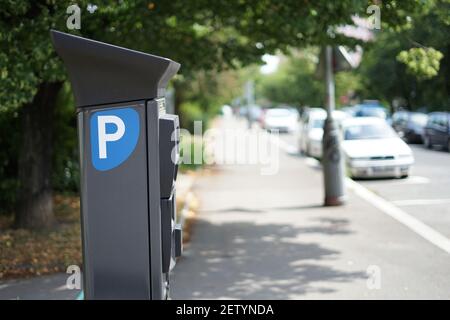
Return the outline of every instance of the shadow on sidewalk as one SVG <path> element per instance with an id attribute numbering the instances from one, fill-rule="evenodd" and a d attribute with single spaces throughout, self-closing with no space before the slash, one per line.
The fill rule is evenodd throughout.
<path id="1" fill-rule="evenodd" d="M 367 278 L 365 271 L 349 272 L 325 265 L 323 261 L 336 260 L 341 252 L 323 247 L 309 240 L 303 239 L 302 235 L 314 233 L 337 236 L 344 236 L 353 232 L 348 229 L 348 221 L 344 219 L 323 218 L 315 220 L 318 224 L 306 227 L 297 227 L 285 224 L 258 224 L 250 222 L 236 222 L 213 224 L 204 220 L 197 221 L 189 255 L 181 260 L 175 271 L 172 289 L 173 299 L 218 299 L 222 298 L 243 299 L 286 299 L 294 297 L 298 298 L 307 293 L 330 293 L 336 291 L 329 284 L 355 281 Z"/>
<path id="2" fill-rule="evenodd" d="M 267 213 L 273 210 L 282 211 L 286 210 L 287 211 L 293 210 L 293 211 L 305 209 L 308 209 L 323 208 L 324 206 L 320 204 L 312 204 L 310 205 L 291 206 L 285 207 L 277 207 L 257 209 L 253 209 L 244 207 L 232 207 L 223 209 L 215 210 L 199 210 L 200 213 L 225 213 L 229 212 L 244 213 Z"/>

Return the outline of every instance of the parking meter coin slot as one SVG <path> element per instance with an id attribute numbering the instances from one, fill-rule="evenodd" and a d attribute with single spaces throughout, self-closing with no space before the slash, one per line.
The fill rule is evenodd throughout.
<path id="1" fill-rule="evenodd" d="M 176 130 L 178 123 L 178 115 L 163 114 L 159 120 L 159 142 L 160 164 L 160 180 L 161 198 L 170 198 L 176 176 L 179 154 L 177 143 L 175 138 L 176 134 Z"/>
<path id="2" fill-rule="evenodd" d="M 175 223 L 177 221 L 176 216 L 176 209 L 177 211 L 176 202 L 176 190 L 175 185 L 172 191 L 172 197 L 170 198 L 172 202 L 172 209 L 171 207 L 172 213 L 172 218 Z"/>
<path id="3" fill-rule="evenodd" d="M 174 226 L 174 222 L 172 218 L 174 209 L 173 204 L 173 199 L 172 198 L 168 199 L 161 199 L 161 223 L 162 245 L 162 272 L 165 273 L 169 272 L 170 268 L 172 252 L 172 235 Z"/>
<path id="4" fill-rule="evenodd" d="M 174 253 L 176 258 L 180 257 L 182 254 L 183 249 L 182 236 L 182 227 L 180 224 L 176 224 L 174 230 L 173 229 L 174 237 Z"/>

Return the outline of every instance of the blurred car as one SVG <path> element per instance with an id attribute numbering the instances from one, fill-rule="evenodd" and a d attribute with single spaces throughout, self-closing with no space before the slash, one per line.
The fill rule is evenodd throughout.
<path id="1" fill-rule="evenodd" d="M 311 131 L 314 131 L 314 129 L 323 128 L 324 119 L 326 118 L 326 111 L 321 108 L 308 108 L 303 111 L 300 121 L 299 130 L 299 149 L 302 154 L 307 154 L 309 145 L 308 146 L 309 141 L 309 137 L 317 133 L 310 134 Z"/>
<path id="2" fill-rule="evenodd" d="M 346 159 L 346 166 L 349 174 L 352 178 L 375 177 L 400 177 L 404 178 L 409 175 L 411 166 L 414 162 L 414 158 L 411 149 L 388 124 L 385 120 L 375 117 L 363 117 L 359 118 L 352 118 L 344 120 L 342 124 L 343 128 L 343 136 L 342 149 Z"/>
<path id="3" fill-rule="evenodd" d="M 304 153 L 308 156 L 318 159 L 322 158 L 322 151 L 323 129 L 327 115 L 326 112 L 318 114 L 314 120 L 310 129 L 307 133 L 305 137 L 306 143 L 306 147 Z M 333 117 L 337 124 L 340 128 L 343 120 L 350 117 L 347 113 L 336 109 L 333 113 Z"/>
<path id="4" fill-rule="evenodd" d="M 221 113 L 223 116 L 227 118 L 232 117 L 233 113 L 233 110 L 231 106 L 227 105 L 223 105 L 221 108 Z"/>
<path id="5" fill-rule="evenodd" d="M 370 103 L 366 102 L 366 103 L 355 105 L 352 112 L 354 117 L 378 117 L 384 119 L 388 119 L 388 111 L 380 104 L 373 102 Z"/>
<path id="6" fill-rule="evenodd" d="M 248 119 L 250 123 L 258 122 L 263 112 L 261 107 L 257 105 L 251 105 L 247 107 L 247 121 Z"/>
<path id="7" fill-rule="evenodd" d="M 345 106 L 340 109 L 340 110 L 346 113 L 351 117 L 353 117 L 355 113 L 355 107 L 353 106 Z"/>
<path id="8" fill-rule="evenodd" d="M 450 112 L 433 112 L 428 115 L 428 121 L 425 127 L 424 132 L 424 144 L 427 148 L 431 148 L 435 145 L 441 146 L 445 148 L 450 151 Z"/>
<path id="9" fill-rule="evenodd" d="M 392 117 L 392 126 L 399 135 L 402 138 L 408 143 L 422 143 L 423 139 L 424 129 L 427 123 L 428 117 L 425 113 L 417 112 L 399 111 L 394 113 Z"/>
<path id="10" fill-rule="evenodd" d="M 267 130 L 277 130 L 280 132 L 292 132 L 296 130 L 298 125 L 298 121 L 299 115 L 295 108 L 286 108 L 273 108 L 265 110 L 264 115 L 262 122 L 263 128 Z"/>

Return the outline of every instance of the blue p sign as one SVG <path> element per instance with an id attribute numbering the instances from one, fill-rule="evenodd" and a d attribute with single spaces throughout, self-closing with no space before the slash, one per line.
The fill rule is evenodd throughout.
<path id="1" fill-rule="evenodd" d="M 93 113 L 90 119 L 90 133 L 92 160 L 92 164 L 97 170 L 104 171 L 112 169 L 118 166 L 126 160 L 131 155 L 137 144 L 139 135 L 139 115 L 133 108 L 122 108 L 120 109 L 114 109 L 103 111 Z"/>

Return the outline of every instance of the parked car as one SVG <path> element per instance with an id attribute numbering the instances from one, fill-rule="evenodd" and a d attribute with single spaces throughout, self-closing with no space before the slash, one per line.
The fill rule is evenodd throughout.
<path id="1" fill-rule="evenodd" d="M 346 113 L 351 117 L 353 117 L 355 113 L 355 107 L 353 106 L 344 106 L 346 107 L 342 107 L 340 110 Z"/>
<path id="2" fill-rule="evenodd" d="M 262 122 L 263 128 L 267 130 L 277 130 L 280 132 L 292 132 L 296 130 L 298 125 L 298 120 L 299 116 L 298 112 L 295 108 L 283 107 L 273 108 L 265 110 L 264 115 Z"/>
<path id="3" fill-rule="evenodd" d="M 299 129 L 299 149 L 302 154 L 307 154 L 309 138 L 311 135 L 311 130 L 319 128 L 323 128 L 323 122 L 326 117 L 326 111 L 321 108 L 308 108 L 304 110 L 304 111 L 300 120 Z"/>
<path id="4" fill-rule="evenodd" d="M 434 112 L 429 114 L 427 123 L 424 130 L 424 144 L 427 148 L 431 148 L 435 145 L 441 146 L 445 148 L 450 151 L 450 112 Z"/>
<path id="5" fill-rule="evenodd" d="M 304 153 L 309 156 L 318 159 L 322 158 L 322 151 L 323 129 L 325 121 L 327 116 L 326 112 L 324 113 L 317 114 L 316 118 L 314 119 L 310 128 L 306 134 L 304 138 L 306 142 L 305 145 Z M 340 128 L 343 120 L 350 117 L 348 113 L 336 109 L 333 113 L 333 118 L 337 123 Z"/>
<path id="6" fill-rule="evenodd" d="M 399 135 L 402 138 L 408 143 L 422 143 L 423 139 L 424 129 L 428 121 L 428 117 L 425 113 L 417 112 L 401 111 L 395 112 L 392 117 L 392 126 Z"/>
<path id="7" fill-rule="evenodd" d="M 363 117 L 359 118 L 352 118 L 344 120 L 342 124 L 343 128 L 343 136 L 342 149 L 345 156 L 345 160 L 348 173 L 352 178 L 375 177 L 400 177 L 404 178 L 409 175 L 411 166 L 414 162 L 414 158 L 411 149 L 388 124 L 385 120 L 375 117 Z"/>
<path id="8" fill-rule="evenodd" d="M 354 106 L 353 111 L 353 116 L 356 117 L 378 117 L 384 119 L 388 119 L 388 111 L 381 105 L 377 103 L 362 103 L 364 104 L 359 104 Z"/>

